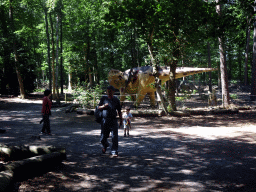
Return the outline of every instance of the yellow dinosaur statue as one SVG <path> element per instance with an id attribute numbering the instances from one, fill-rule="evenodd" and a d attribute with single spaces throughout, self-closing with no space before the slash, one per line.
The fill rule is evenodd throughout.
<path id="1" fill-rule="evenodd" d="M 139 106 L 147 93 L 149 96 L 151 105 L 155 107 L 155 90 L 156 92 L 155 83 L 155 78 L 153 75 L 153 66 L 144 66 L 140 67 L 129 69 L 124 72 L 114 69 L 110 70 L 108 77 L 109 84 L 120 90 L 120 96 L 121 94 L 120 100 L 122 104 L 125 99 L 125 93 L 130 94 L 132 98 L 135 102 L 135 106 Z M 215 71 L 217 69 L 209 68 L 204 68 L 182 67 L 176 67 L 175 79 L 181 78 L 187 76 L 205 72 Z M 170 68 L 168 67 L 159 67 L 158 71 L 160 80 L 162 84 L 169 80 Z"/>

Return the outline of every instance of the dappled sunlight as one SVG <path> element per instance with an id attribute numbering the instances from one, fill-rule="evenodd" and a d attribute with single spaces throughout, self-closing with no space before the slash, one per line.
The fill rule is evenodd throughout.
<path id="1" fill-rule="evenodd" d="M 90 131 L 81 131 L 73 132 L 73 134 L 86 135 L 95 135 L 99 136 L 101 132 L 100 130 L 92 130 Z"/>
<path id="2" fill-rule="evenodd" d="M 67 114 L 59 110 L 55 110 L 50 118 L 51 124 L 52 136 L 39 134 L 43 125 L 39 125 L 40 115 L 40 106 L 36 106 L 34 115 L 32 109 L 27 110 L 23 105 L 20 109 L 0 110 L 0 116 L 6 118 L 3 122 L 6 133 L 0 136 L 0 142 L 13 145 L 23 144 L 30 145 L 50 145 L 66 147 L 67 159 L 55 169 L 38 176 L 33 177 L 20 183 L 20 190 L 30 189 L 34 191 L 100 191 L 104 189 L 108 191 L 236 191 L 249 191 L 256 187 L 255 180 L 256 171 L 255 167 L 256 159 L 255 139 L 256 135 L 254 113 L 249 118 L 245 115 L 200 116 L 179 118 L 175 117 L 169 117 L 143 118 L 137 117 L 133 119 L 130 137 L 123 137 L 123 129 L 119 128 L 119 158 L 113 158 L 109 157 L 110 147 L 105 155 L 101 154 L 100 133 L 100 125 L 94 122 L 94 116 L 80 115 L 75 113 Z M 242 117 L 243 125 L 236 119 Z M 36 135 L 40 135 L 40 139 L 32 139 Z M 112 144 L 110 136 L 107 141 Z"/>

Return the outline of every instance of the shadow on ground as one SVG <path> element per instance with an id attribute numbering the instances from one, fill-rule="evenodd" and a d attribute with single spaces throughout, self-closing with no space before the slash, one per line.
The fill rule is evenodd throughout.
<path id="1" fill-rule="evenodd" d="M 245 124 L 255 124 L 255 115 L 254 111 L 229 115 L 223 115 L 195 116 L 179 118 L 174 117 L 154 118 L 135 118 L 130 137 L 122 137 L 124 131 L 119 129 L 119 158 L 111 158 L 108 154 L 102 155 L 99 140 L 100 129 L 98 124 L 93 121 L 94 117 L 83 115 L 78 115 L 74 113 L 67 114 L 61 109 L 55 108 L 52 113 L 51 122 L 53 136 L 40 135 L 40 140 L 35 140 L 30 137 L 40 133 L 41 125 L 39 125 L 41 104 L 22 104 L 20 105 L 0 108 L 1 125 L 8 130 L 5 134 L 0 135 L 0 142 L 9 145 L 18 145 L 22 144 L 35 145 L 53 145 L 67 147 L 67 160 L 48 172 L 40 173 L 22 181 L 17 181 L 15 191 L 76 191 L 80 192 L 85 191 L 255 191 L 256 170 L 255 166 L 256 162 L 255 144 L 250 144 L 243 141 L 242 137 L 250 137 L 252 133 L 247 131 L 239 138 L 229 138 L 210 139 L 172 131 L 184 126 L 190 129 L 195 126 L 218 128 L 220 126 L 228 127 L 238 123 Z M 251 138 L 254 143 L 256 138 Z"/>

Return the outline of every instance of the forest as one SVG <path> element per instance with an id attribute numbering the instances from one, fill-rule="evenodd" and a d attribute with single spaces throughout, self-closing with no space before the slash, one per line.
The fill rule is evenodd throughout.
<path id="1" fill-rule="evenodd" d="M 53 93 L 53 97 L 57 98 L 66 89 L 72 90 L 76 85 L 86 85 L 93 87 L 108 79 L 108 72 L 112 69 L 123 71 L 135 67 L 148 65 L 157 66 L 170 66 L 173 73 L 177 67 L 203 67 L 218 68 L 219 71 L 195 75 L 194 79 L 206 83 L 210 86 L 215 85 L 221 86 L 223 105 L 229 105 L 229 99 L 228 84 L 233 83 L 251 86 L 251 99 L 255 100 L 256 90 L 256 72 L 255 68 L 256 56 L 255 44 L 256 38 L 255 1 L 248 0 L 129 0 L 13 0 L 0 0 L 0 81 L 0 95 L 20 95 L 23 99 L 28 94 L 41 88 L 49 87 Z M 175 80 L 170 76 L 170 85 L 175 85 Z M 173 86 L 169 86 L 172 96 L 175 92 Z"/>

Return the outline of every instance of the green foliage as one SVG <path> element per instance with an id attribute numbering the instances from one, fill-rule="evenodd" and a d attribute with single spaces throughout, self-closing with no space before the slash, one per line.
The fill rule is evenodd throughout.
<path id="1" fill-rule="evenodd" d="M 175 97 L 176 101 L 183 101 L 187 99 L 187 97 L 185 96 L 181 96 L 179 97 Z"/>
<path id="2" fill-rule="evenodd" d="M 236 94 L 230 94 L 230 98 L 233 99 L 238 99 L 238 95 Z"/>
<path id="3" fill-rule="evenodd" d="M 83 84 L 78 83 L 73 92 L 73 99 L 85 108 L 89 108 L 91 107 L 95 108 L 98 103 L 100 98 L 101 98 L 103 91 L 103 87 L 104 81 L 100 81 L 100 84 L 95 86 L 96 87 L 90 87 L 90 85 L 86 82 L 81 83 Z"/>
<path id="4" fill-rule="evenodd" d="M 233 5 L 223 0 L 222 18 L 217 17 L 215 1 L 189 0 L 185 1 L 175 0 L 165 0 L 139 1 L 131 0 L 121 1 L 107 0 L 101 1 L 89 0 L 85 1 L 75 0 L 68 1 L 64 0 L 60 1 L 50 0 L 44 1 L 36 0 L 32 3 L 28 0 L 13 1 L 15 29 L 14 33 L 17 40 L 17 44 L 21 74 L 23 78 L 25 88 L 28 93 L 34 89 L 35 80 L 49 79 L 49 71 L 47 57 L 47 45 L 45 17 L 44 8 L 47 12 L 48 22 L 51 14 L 53 25 L 53 31 L 49 30 L 50 36 L 53 32 L 55 47 L 56 50 L 56 36 L 57 16 L 62 10 L 63 46 L 63 69 L 64 85 L 68 82 L 68 73 L 72 74 L 73 85 L 84 81 L 89 82 L 91 74 L 95 80 L 89 87 L 84 85 L 84 90 L 90 90 L 92 85 L 96 84 L 101 80 L 106 80 L 109 70 L 113 68 L 123 71 L 132 67 L 151 65 L 150 57 L 148 51 L 149 36 L 153 31 L 152 42 L 154 56 L 159 65 L 167 65 L 178 60 L 178 66 L 207 67 L 208 63 L 208 44 L 210 45 L 211 63 L 213 68 L 219 67 L 219 48 L 217 36 L 224 36 L 229 76 L 229 80 L 243 81 L 244 71 L 244 49 L 246 42 L 246 28 L 253 28 L 253 1 L 245 0 L 236 0 Z M 0 51 L 0 81 L 1 93 L 7 92 L 6 86 L 18 91 L 18 84 L 15 70 L 12 43 L 11 27 L 9 17 L 9 0 L 2 0 L 0 7 Z M 194 75 L 194 79 L 205 80 L 209 79 L 209 74 Z M 248 66 L 249 74 L 251 80 L 251 73 L 252 49 L 250 49 Z M 212 72 L 213 83 L 217 85 L 218 72 Z M 58 66 L 58 81 L 60 86 L 60 66 Z M 88 94 L 82 93 L 84 98 L 93 98 Z M 56 51 L 50 50 L 52 60 Z M 85 105 L 89 101 L 81 99 Z M 251 41 L 253 35 L 251 32 Z"/>
<path id="5" fill-rule="evenodd" d="M 131 101 L 132 101 L 132 97 L 129 95 L 127 95 L 126 98 L 126 100 Z"/>

